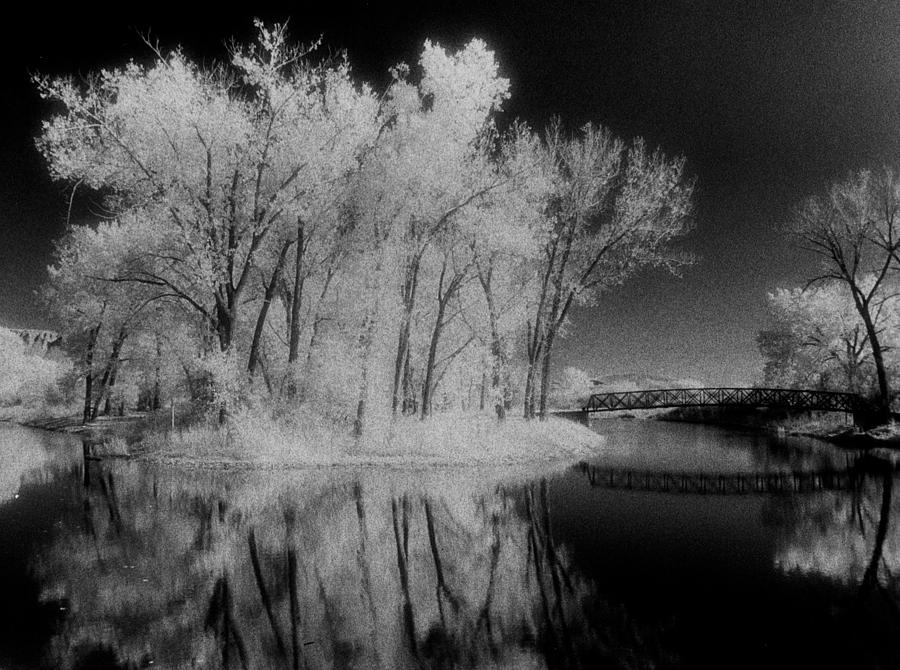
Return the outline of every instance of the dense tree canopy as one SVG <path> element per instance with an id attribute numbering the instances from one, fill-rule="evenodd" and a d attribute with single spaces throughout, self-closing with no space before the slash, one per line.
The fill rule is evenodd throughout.
<path id="1" fill-rule="evenodd" d="M 589 303 L 645 266 L 676 267 L 684 260 L 670 251 L 671 240 L 687 231 L 693 187 L 684 175 L 684 159 L 670 159 L 638 140 L 627 144 L 596 124 L 569 136 L 558 122 L 542 135 L 517 122 L 498 130 L 496 119 L 511 91 L 490 48 L 477 38 L 453 53 L 427 40 L 416 67 L 396 65 L 390 85 L 381 93 L 356 80 L 345 58 L 319 59 L 316 49 L 291 46 L 283 26 L 259 26 L 256 44 L 232 48 L 228 62 L 212 66 L 195 64 L 179 51 L 98 73 L 85 80 L 37 78 L 41 93 L 56 105 L 38 141 L 54 176 L 101 197 L 110 218 L 96 226 L 74 227 L 60 243 L 48 295 L 81 346 L 86 382 L 100 380 L 100 390 L 85 388 L 85 417 L 95 416 L 130 342 L 148 394 L 158 406 L 160 389 L 178 386 L 163 378 L 179 367 L 194 395 L 206 383 L 224 416 L 228 406 L 266 393 L 284 403 L 311 403 L 362 435 L 373 415 L 428 414 L 441 408 L 492 409 L 501 419 L 514 402 L 524 402 L 526 415 L 546 412 L 552 348 L 573 304 Z"/>

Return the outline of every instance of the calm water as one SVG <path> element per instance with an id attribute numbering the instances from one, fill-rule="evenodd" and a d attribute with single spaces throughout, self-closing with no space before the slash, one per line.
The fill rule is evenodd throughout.
<path id="1" fill-rule="evenodd" d="M 891 668 L 900 666 L 900 538 L 894 473 L 821 443 L 730 432 L 707 427 L 634 421 L 605 421 L 594 426 L 608 437 L 609 453 L 591 462 L 604 472 L 757 473 L 838 471 L 843 489 L 801 493 L 705 494 L 610 488 L 605 477 L 589 478 L 586 467 L 392 473 L 383 471 L 201 471 L 114 461 L 82 463 L 80 443 L 65 437 L 0 425 L 0 594 L 0 668 L 206 667 L 259 668 L 489 667 L 734 668 L 792 667 Z"/>

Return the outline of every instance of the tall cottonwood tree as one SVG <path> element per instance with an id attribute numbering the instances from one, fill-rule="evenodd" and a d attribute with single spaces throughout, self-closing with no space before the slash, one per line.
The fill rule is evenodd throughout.
<path id="1" fill-rule="evenodd" d="M 509 81 L 499 76 L 496 58 L 481 40 L 474 39 L 457 52 L 450 52 L 427 40 L 419 61 L 420 79 L 413 81 L 407 66 L 397 66 L 388 95 L 391 130 L 384 138 L 385 152 L 379 157 L 380 173 L 372 173 L 378 180 L 393 220 L 385 222 L 390 229 L 401 283 L 400 289 L 401 313 L 392 384 L 392 411 L 394 415 L 409 392 L 403 385 L 408 373 L 412 324 L 422 295 L 437 295 L 436 310 L 442 314 L 455 293 L 463 276 L 447 277 L 447 265 L 440 260 L 429 263 L 429 256 L 446 257 L 456 240 L 461 221 L 480 198 L 500 183 L 499 175 L 492 167 L 490 153 L 496 143 L 494 116 L 508 95 Z M 432 333 L 438 340 L 442 329 L 441 316 L 437 316 Z M 430 379 L 433 371 L 433 356 L 429 356 L 424 375 Z M 423 402 L 421 411 L 428 413 L 428 402 Z M 426 384 L 424 395 L 431 393 Z"/>
<path id="2" fill-rule="evenodd" d="M 659 151 L 650 151 L 639 138 L 628 147 L 605 128 L 587 125 L 575 136 L 567 138 L 558 122 L 550 126 L 544 138 L 546 168 L 552 185 L 546 211 L 548 229 L 543 241 L 543 252 L 536 267 L 540 282 L 527 332 L 528 367 L 525 385 L 525 416 L 531 418 L 537 412 L 546 417 L 552 348 L 573 304 L 593 301 L 605 290 L 622 282 L 638 270 L 647 266 L 677 267 L 683 261 L 670 252 L 670 242 L 686 232 L 691 213 L 692 183 L 684 177 L 684 158 L 669 159 Z"/>
<path id="3" fill-rule="evenodd" d="M 472 270 L 480 287 L 485 309 L 481 322 L 490 354 L 490 393 L 497 419 L 504 419 L 511 401 L 509 373 L 512 354 L 510 340 L 525 326 L 527 297 L 532 292 L 535 282 L 530 270 L 535 267 L 541 248 L 540 241 L 546 233 L 543 212 L 550 194 L 551 184 L 541 168 L 541 148 L 539 140 L 527 127 L 517 126 L 505 137 L 497 161 L 497 170 L 503 175 L 500 186 L 479 201 L 468 228 Z"/>
<path id="4" fill-rule="evenodd" d="M 891 270 L 897 258 L 900 247 L 900 232 L 898 214 L 900 182 L 890 169 L 876 171 L 862 170 L 831 186 L 825 194 L 809 198 L 798 208 L 793 219 L 793 226 L 804 247 L 820 257 L 822 269 L 809 283 L 831 280 L 846 285 L 864 327 L 875 368 L 878 388 L 877 409 L 878 418 L 885 421 L 890 417 L 891 394 L 880 328 L 878 322 L 887 301 L 893 297 Z"/>
<path id="5" fill-rule="evenodd" d="M 490 152 L 494 141 L 493 117 L 508 94 L 508 81 L 500 77 L 494 55 L 481 40 L 474 40 L 452 53 L 426 40 L 414 78 L 406 65 L 397 66 L 383 106 L 384 130 L 361 170 L 353 208 L 358 224 L 369 232 L 370 256 L 378 259 L 370 271 L 373 283 L 364 290 L 380 292 L 396 288 L 373 279 L 384 274 L 386 282 L 398 278 L 399 318 L 390 395 L 393 414 L 413 394 L 408 385 L 413 325 L 426 312 L 432 312 L 430 354 L 424 358 L 423 376 L 429 380 L 421 394 L 427 402 L 417 403 L 427 415 L 434 371 L 435 350 L 444 328 L 447 306 L 454 298 L 468 268 L 454 252 L 462 222 L 477 199 L 497 186 L 497 172 L 491 168 Z M 366 359 L 379 314 L 366 313 L 359 344 Z M 366 401 L 360 397 L 357 425 L 362 425 Z"/>

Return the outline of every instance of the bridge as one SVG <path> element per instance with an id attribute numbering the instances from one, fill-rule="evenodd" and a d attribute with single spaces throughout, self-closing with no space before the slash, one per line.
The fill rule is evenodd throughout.
<path id="1" fill-rule="evenodd" d="M 870 403 L 859 394 L 811 390 L 760 388 L 686 388 L 600 393 L 592 394 L 581 412 L 587 414 L 598 412 L 663 408 L 709 406 L 768 407 L 790 409 L 802 411 L 831 411 L 852 413 L 856 424 L 864 425 L 872 411 Z"/>

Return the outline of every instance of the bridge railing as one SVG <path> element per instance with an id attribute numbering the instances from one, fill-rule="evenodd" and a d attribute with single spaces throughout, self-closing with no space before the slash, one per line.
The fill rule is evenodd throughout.
<path id="1" fill-rule="evenodd" d="M 867 409 L 868 402 L 859 395 L 850 393 L 795 389 L 729 387 L 725 388 L 691 388 L 612 392 L 592 394 L 582 411 L 593 412 L 690 406 L 740 406 L 755 407 L 762 406 L 788 408 L 803 410 L 840 411 L 853 413 Z"/>

